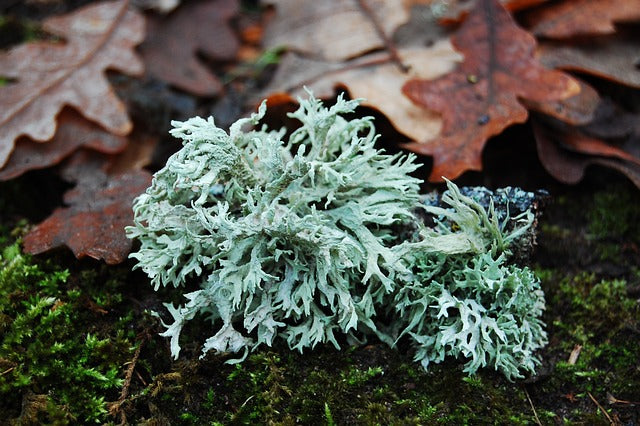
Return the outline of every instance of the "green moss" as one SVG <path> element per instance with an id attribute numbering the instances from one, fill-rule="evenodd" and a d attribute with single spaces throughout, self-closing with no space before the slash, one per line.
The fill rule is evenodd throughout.
<path id="1" fill-rule="evenodd" d="M 115 325 L 108 333 L 93 325 L 103 322 L 98 317 L 105 316 L 110 303 L 103 303 L 101 307 L 81 289 L 71 285 L 69 271 L 58 267 L 52 262 L 36 262 L 29 256 L 22 254 L 17 242 L 4 248 L 0 257 L 0 361 L 2 372 L 0 376 L 0 411 L 4 413 L 6 419 L 13 418 L 18 422 L 86 422 L 103 421 L 107 414 L 107 401 L 116 399 L 122 385 L 123 365 L 131 356 L 132 343 L 124 331 L 126 320 L 110 318 Z"/>
<path id="2" fill-rule="evenodd" d="M 496 373 L 484 373 L 467 379 L 460 365 L 451 362 L 436 366 L 428 373 L 409 359 L 382 344 L 357 346 L 347 351 L 334 351 L 326 348 L 299 355 L 281 347 L 255 353 L 240 365 L 225 365 L 216 357 L 209 357 L 202 362 L 178 363 L 172 376 L 157 377 L 151 391 L 137 400 L 139 408 L 151 404 L 159 410 L 149 421 L 163 418 L 176 419 L 177 424 L 190 424 L 189 418 L 197 418 L 200 424 L 244 424 L 248 423 L 273 424 L 402 424 L 529 424 L 533 422 L 533 416 L 520 386 L 508 382 Z"/>
<path id="3" fill-rule="evenodd" d="M 581 424 L 599 424 L 606 420 L 598 411 L 592 397 L 611 410 L 611 406 L 605 403 L 609 397 L 630 401 L 638 401 L 640 397 L 640 371 L 637 367 L 640 356 L 640 346 L 637 341 L 640 328 L 640 304 L 628 295 L 628 286 L 625 280 L 607 280 L 597 278 L 594 274 L 584 273 L 557 280 L 552 272 L 547 271 L 540 275 L 548 286 L 545 290 L 555 309 L 548 314 L 553 318 L 549 332 L 555 342 L 550 350 L 554 352 L 548 356 L 558 359 L 554 366 L 553 373 L 538 390 L 543 393 L 554 392 L 564 396 L 572 410 L 564 419 Z"/>
<path id="4" fill-rule="evenodd" d="M 589 210 L 588 217 L 589 221 L 588 230 L 594 237 L 599 238 L 624 237 L 625 235 L 632 234 L 637 237 L 640 227 L 640 206 L 637 202 L 637 192 L 633 189 L 627 188 L 626 186 L 618 185 L 602 191 L 595 193 L 593 197 L 593 208 Z"/>
<path id="5" fill-rule="evenodd" d="M 587 214 L 589 238 L 597 242 L 596 249 L 601 261 L 609 261 L 617 263 L 626 263 L 625 251 L 631 245 L 640 243 L 640 206 L 637 202 L 637 191 L 627 185 L 613 185 L 605 190 L 596 192 L 593 196 L 593 204 Z"/>

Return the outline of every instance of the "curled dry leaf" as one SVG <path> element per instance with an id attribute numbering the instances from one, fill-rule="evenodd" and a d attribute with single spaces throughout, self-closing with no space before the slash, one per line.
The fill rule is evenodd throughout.
<path id="1" fill-rule="evenodd" d="M 65 158 L 81 147 L 88 148 L 107 154 L 114 154 L 123 151 L 127 145 L 127 138 L 106 132 L 103 128 L 84 119 L 78 113 L 66 107 L 58 116 L 58 126 L 55 136 L 47 143 L 36 142 L 26 138 L 21 138 L 17 141 L 14 149 L 8 161 L 0 171 L 0 181 L 12 179 L 30 170 L 45 168 L 59 163 Z"/>
<path id="2" fill-rule="evenodd" d="M 148 34 L 140 48 L 148 73 L 183 90 L 198 96 L 212 96 L 218 94 L 222 87 L 222 83 L 197 57 L 198 52 L 209 59 L 224 60 L 234 59 L 239 48 L 239 43 L 236 36 L 232 30 L 229 21 L 238 11 L 238 4 L 236 0 L 207 0 L 184 4 L 171 14 L 166 16 L 149 16 L 147 20 Z"/>
<path id="3" fill-rule="evenodd" d="M 573 152 L 562 148 L 560 143 L 557 142 L 553 133 L 537 124 L 533 124 L 534 132 L 539 157 L 543 166 L 554 178 L 563 183 L 570 184 L 575 184 L 582 180 L 586 172 L 586 169 L 591 165 L 598 165 L 615 170 L 625 175 L 640 189 L 640 167 L 632 163 L 631 164 L 614 158 L 599 157 L 589 156 Z"/>
<path id="4" fill-rule="evenodd" d="M 76 187 L 64 194 L 64 201 L 67 206 L 56 209 L 51 216 L 31 230 L 23 239 L 25 252 L 37 254 L 65 245 L 71 249 L 76 257 L 81 258 L 86 256 L 103 260 L 108 264 L 116 264 L 125 260 L 131 248 L 131 241 L 126 237 L 124 227 L 133 224 L 133 213 L 131 207 L 134 198 L 145 190 L 151 182 L 151 175 L 143 170 L 135 170 L 113 175 L 108 174 L 103 170 L 108 164 L 84 152 L 80 151 L 73 156 L 63 173 L 66 179 L 77 182 Z"/>
<path id="5" fill-rule="evenodd" d="M 541 163 L 552 176 L 563 183 L 574 184 L 582 180 L 588 166 L 597 165 L 613 169 L 627 176 L 634 184 L 640 188 L 640 125 L 636 125 L 635 128 L 627 126 L 627 118 L 622 112 L 619 117 L 610 119 L 606 131 L 599 126 L 588 125 L 581 128 L 568 127 L 550 119 L 533 121 L 533 127 Z M 608 133 L 613 136 L 611 140 L 594 137 L 592 133 L 594 129 L 604 134 Z M 601 121 L 597 115 L 593 123 Z M 607 108 L 603 114 L 609 113 Z M 597 114 L 602 114 L 601 109 Z"/>
<path id="6" fill-rule="evenodd" d="M 556 42 L 545 42 L 540 44 L 538 51 L 541 62 L 549 67 L 586 73 L 632 87 L 640 88 L 640 70 L 637 66 L 640 62 L 640 37 L 632 30 L 627 31 L 620 31 L 611 35 L 591 37 L 587 40 L 574 40 L 566 43 Z"/>
<path id="7" fill-rule="evenodd" d="M 63 43 L 41 42 L 27 43 L 0 54 L 0 76 L 7 78 L 10 83 L 0 88 L 0 167 L 5 164 L 18 137 L 25 136 L 37 141 L 46 141 L 54 136 L 56 128 L 56 116 L 65 104 L 75 108 L 87 118 L 99 124 L 112 133 L 125 136 L 132 127 L 124 105 L 117 97 L 106 79 L 105 70 L 112 69 L 135 75 L 142 74 L 143 66 L 133 50 L 134 46 L 141 42 L 144 34 L 144 21 L 140 15 L 128 9 L 126 0 L 93 4 L 66 15 L 47 19 L 43 24 L 44 30 L 64 38 Z"/>
<path id="8" fill-rule="evenodd" d="M 464 54 L 465 59 L 456 71 L 434 80 L 411 80 L 404 85 L 403 93 L 417 104 L 427 109 L 442 112 L 444 122 L 441 136 L 434 139 L 404 145 L 410 150 L 434 157 L 434 166 L 429 179 L 437 182 L 443 177 L 454 179 L 465 170 L 481 170 L 481 152 L 488 138 L 499 133 L 511 124 L 524 122 L 528 116 L 527 111 L 519 101 L 521 97 L 538 103 L 566 99 L 578 93 L 581 87 L 566 74 L 544 68 L 534 59 L 535 40 L 530 34 L 518 27 L 511 16 L 497 0 L 479 0 L 452 40 L 455 47 Z"/>
<path id="9" fill-rule="evenodd" d="M 555 2 L 529 12 L 524 19 L 529 30 L 535 35 L 550 38 L 566 38 L 578 36 L 601 34 L 611 34 L 616 31 L 615 22 L 630 22 L 640 20 L 640 0 L 566 0 L 562 2 Z"/>

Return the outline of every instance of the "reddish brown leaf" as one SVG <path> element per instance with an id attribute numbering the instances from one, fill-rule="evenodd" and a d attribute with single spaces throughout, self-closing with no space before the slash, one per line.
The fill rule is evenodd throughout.
<path id="1" fill-rule="evenodd" d="M 541 62 L 549 67 L 582 72 L 590 74 L 629 86 L 640 88 L 640 71 L 638 67 L 640 60 L 640 37 L 632 31 L 627 32 L 620 32 L 607 36 L 591 37 L 587 40 L 564 43 L 550 42 L 540 43 L 539 54 Z"/>
<path id="2" fill-rule="evenodd" d="M 45 168 L 57 164 L 80 147 L 90 148 L 108 154 L 114 154 L 124 150 L 127 145 L 127 138 L 106 132 L 103 128 L 84 119 L 71 109 L 65 108 L 58 116 L 58 127 L 54 138 L 47 143 L 35 142 L 26 138 L 21 138 L 17 141 L 14 149 L 8 161 L 0 171 L 0 181 L 12 179 L 30 170 Z"/>
<path id="3" fill-rule="evenodd" d="M 536 35 L 552 38 L 567 38 L 575 36 L 602 34 L 611 34 L 615 32 L 614 23 L 640 20 L 640 0 L 567 0 L 563 2 L 553 3 L 535 10 L 527 14 L 525 20 L 530 31 Z"/>
<path id="4" fill-rule="evenodd" d="M 534 122 L 533 127 L 537 148 L 539 158 L 543 166 L 554 178 L 563 183 L 568 184 L 576 184 L 583 178 L 587 167 L 590 163 L 590 159 L 586 156 L 570 152 L 562 148 L 553 138 L 554 132 L 550 131 L 539 123 Z"/>
<path id="5" fill-rule="evenodd" d="M 144 25 L 142 17 L 127 8 L 127 2 L 123 0 L 90 5 L 67 15 L 47 19 L 43 25 L 45 31 L 64 37 L 65 43 L 37 42 L 20 45 L 5 53 L 0 53 L 0 75 L 9 79 L 10 83 L 0 88 L 0 166 L 4 165 L 13 149 L 15 140 L 23 135 L 37 141 L 46 141 L 54 136 L 56 128 L 56 116 L 65 104 L 72 106 L 89 119 L 101 125 L 110 132 L 119 135 L 126 135 L 132 127 L 124 105 L 115 95 L 104 74 L 106 69 L 112 69 L 131 74 L 140 74 L 143 70 L 142 64 L 132 50 L 143 39 Z"/>
<path id="6" fill-rule="evenodd" d="M 411 143 L 406 145 L 410 150 L 434 157 L 434 166 L 429 179 L 438 182 L 442 177 L 455 178 L 465 171 L 481 169 L 481 152 L 488 138 L 499 133 L 509 125 L 525 121 L 528 115 L 518 98 L 539 102 L 565 99 L 578 93 L 579 85 L 566 74 L 545 69 L 534 59 L 535 41 L 531 35 L 517 26 L 508 12 L 495 0 L 480 0 L 452 39 L 454 45 L 466 58 L 457 70 L 433 81 L 425 80 L 411 80 L 403 86 L 403 93 L 420 106 L 443 113 L 443 128 L 441 137 L 420 143 Z"/>
<path id="7" fill-rule="evenodd" d="M 593 120 L 581 129 L 588 135 L 598 138 L 610 140 L 620 140 L 629 139 L 632 141 L 634 137 L 640 142 L 640 115 L 638 112 L 634 113 L 623 108 L 609 99 L 605 98 L 599 105 L 595 113 Z M 640 150 L 640 143 L 636 149 Z M 627 145 L 633 145 L 630 141 Z"/>
<path id="8" fill-rule="evenodd" d="M 198 52 L 209 59 L 230 60 L 235 58 L 239 47 L 239 43 L 229 24 L 230 19 L 238 12 L 237 0 L 208 0 L 184 4 L 168 16 L 149 16 L 147 20 L 148 35 L 140 48 L 148 73 L 181 89 L 199 96 L 212 96 L 218 94 L 222 87 L 221 81 L 204 66 L 197 57 Z"/>
<path id="9" fill-rule="evenodd" d="M 67 206 L 56 209 L 52 215 L 26 235 L 23 241 L 25 251 L 32 254 L 38 254 L 60 246 L 68 246 L 78 258 L 87 256 L 97 259 L 102 259 L 109 264 L 116 264 L 125 260 L 131 248 L 131 241 L 126 236 L 124 228 L 133 223 L 132 203 L 134 198 L 145 190 L 151 182 L 151 175 L 145 171 L 133 171 L 116 175 L 108 175 L 94 164 L 85 164 L 72 161 L 72 165 L 66 170 L 67 178 L 74 176 L 77 186 L 65 194 L 64 201 Z"/>

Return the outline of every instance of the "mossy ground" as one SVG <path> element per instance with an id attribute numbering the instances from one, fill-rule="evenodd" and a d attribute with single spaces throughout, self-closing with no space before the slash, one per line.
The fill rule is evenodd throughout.
<path id="1" fill-rule="evenodd" d="M 130 264 L 110 268 L 93 261 L 78 261 L 63 251 L 36 257 L 24 256 L 16 242 L 24 225 L 16 222 L 17 212 L 4 209 L 0 260 L 0 417 L 8 423 L 73 424 L 93 422 L 187 425 L 225 424 L 640 424 L 640 253 L 640 209 L 637 190 L 619 179 L 616 183 L 583 185 L 558 194 L 542 219 L 538 250 L 533 260 L 544 286 L 548 308 L 545 315 L 550 342 L 541 355 L 543 363 L 537 376 L 512 384 L 495 372 L 484 370 L 472 377 L 464 376 L 461 363 L 453 359 L 424 372 L 406 349 L 392 350 L 377 342 L 335 350 L 325 346 L 300 354 L 281 346 L 257 351 L 240 365 L 224 364 L 225 358 L 212 355 L 198 360 L 199 336 L 207 336 L 206 322 L 190 324 L 185 332 L 183 353 L 179 361 L 171 361 L 167 341 L 156 334 L 162 329 L 148 311 L 164 311 L 158 301 L 170 297 L 153 293 L 145 276 L 130 272 Z M 17 194 L 9 189 L 1 194 Z"/>

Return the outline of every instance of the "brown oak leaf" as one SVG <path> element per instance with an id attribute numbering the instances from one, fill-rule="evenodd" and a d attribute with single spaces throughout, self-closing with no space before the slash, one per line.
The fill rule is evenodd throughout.
<path id="1" fill-rule="evenodd" d="M 64 195 L 65 207 L 57 208 L 50 217 L 38 225 L 24 237 L 23 242 L 25 251 L 32 254 L 38 254 L 62 246 L 68 246 L 77 258 L 88 257 L 104 260 L 108 264 L 116 264 L 125 260 L 131 248 L 131 241 L 126 236 L 124 228 L 133 223 L 133 212 L 131 208 L 133 199 L 147 188 L 151 181 L 151 175 L 145 170 L 134 170 L 113 175 L 107 174 L 104 170 L 109 164 L 103 157 L 97 158 L 80 150 L 75 154 L 66 167 L 63 174 L 67 180 L 75 181 L 78 185 Z"/>
<path id="2" fill-rule="evenodd" d="M 403 85 L 403 93 L 420 106 L 443 113 L 443 127 L 441 136 L 431 140 L 409 143 L 404 146 L 417 153 L 434 156 L 434 165 L 429 180 L 439 182 L 443 177 L 454 179 L 466 170 L 481 170 L 481 152 L 488 138 L 499 133 L 509 125 L 526 121 L 528 114 L 518 98 L 541 102 L 565 99 L 578 93 L 579 85 L 566 74 L 543 68 L 534 57 L 536 42 L 530 34 L 518 27 L 511 16 L 497 0 L 479 0 L 463 24 L 452 38 L 453 45 L 464 55 L 465 59 L 456 71 L 434 80 L 412 80 Z"/>
<path id="3" fill-rule="evenodd" d="M 0 181 L 12 179 L 30 170 L 45 168 L 59 163 L 65 158 L 81 147 L 90 148 L 108 154 L 113 154 L 123 151 L 127 146 L 127 138 L 109 133 L 99 126 L 82 118 L 79 114 L 66 107 L 58 116 L 58 126 L 55 136 L 48 143 L 39 143 L 26 138 L 19 138 L 8 161 L 0 171 Z"/>
<path id="4" fill-rule="evenodd" d="M 18 137 L 25 136 L 37 141 L 46 141 L 54 136 L 56 128 L 56 116 L 65 104 L 75 108 L 87 118 L 99 124 L 112 133 L 125 136 L 133 126 L 127 114 L 125 106 L 117 97 L 106 79 L 105 70 L 111 69 L 134 75 L 142 74 L 143 65 L 132 49 L 141 41 L 144 35 L 144 20 L 139 14 L 128 9 L 127 0 L 92 4 L 66 15 L 47 19 L 43 24 L 43 29 L 64 39 L 63 43 L 41 42 L 27 43 L 0 54 L 0 75 L 10 82 L 0 89 L 0 167 L 5 164 Z"/>
<path id="5" fill-rule="evenodd" d="M 599 34 L 611 34 L 616 31 L 615 22 L 628 22 L 640 20 L 640 0 L 566 0 L 558 3 L 553 3 L 529 12 L 525 17 L 525 21 L 529 30 L 537 36 L 552 38 L 563 38 Z"/>
<path id="6" fill-rule="evenodd" d="M 608 98 L 604 98 L 595 112 L 593 120 L 586 125 L 578 127 L 570 126 L 548 117 L 532 120 L 541 162 L 552 175 L 564 183 L 575 183 L 582 179 L 588 166 L 597 165 L 616 170 L 625 175 L 640 188 L 640 114 L 630 110 Z"/>
<path id="7" fill-rule="evenodd" d="M 140 48 L 148 73 L 181 89 L 199 96 L 212 96 L 218 94 L 222 87 L 221 81 L 204 66 L 197 57 L 198 52 L 208 58 L 220 60 L 229 60 L 234 59 L 239 48 L 239 41 L 230 26 L 230 20 L 238 11 L 237 0 L 207 0 L 198 2 L 186 3 L 167 16 L 149 16 L 147 20 L 148 35 Z"/>

